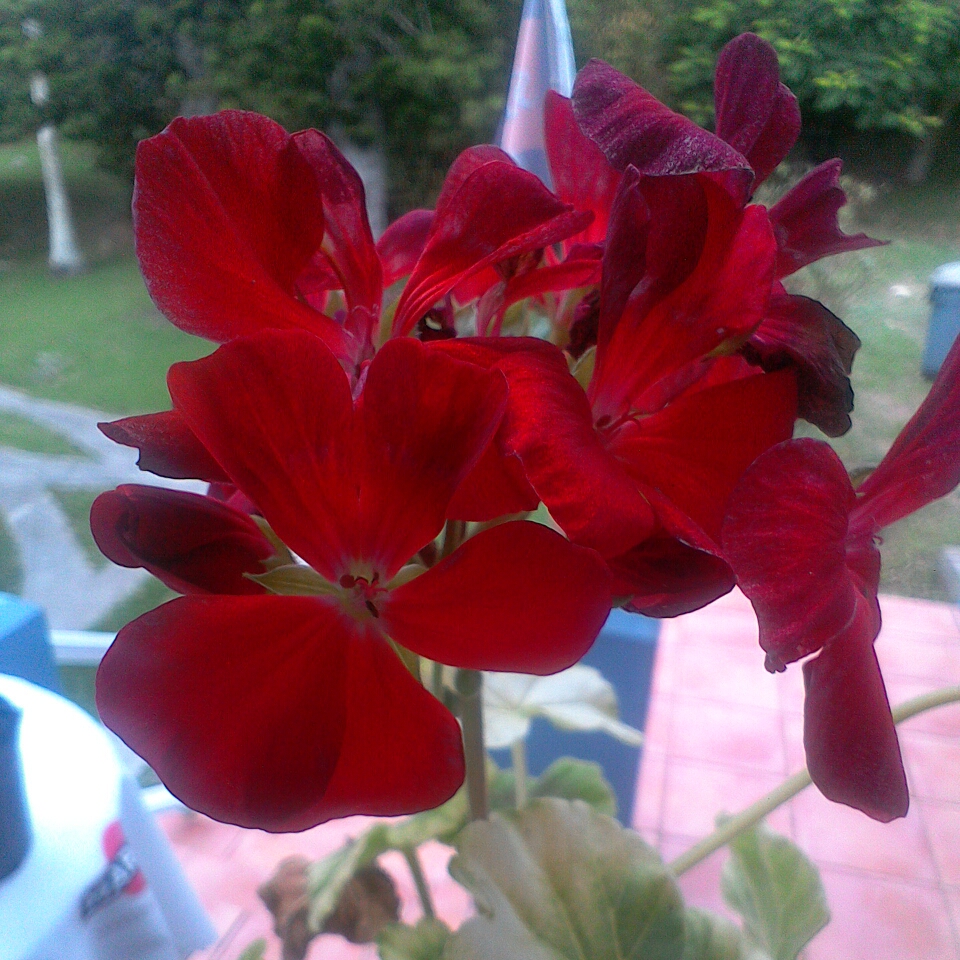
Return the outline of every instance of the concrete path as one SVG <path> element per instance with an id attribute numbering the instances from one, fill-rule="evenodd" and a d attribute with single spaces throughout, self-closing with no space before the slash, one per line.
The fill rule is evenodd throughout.
<path id="1" fill-rule="evenodd" d="M 24 574 L 22 597 L 43 606 L 53 629 L 83 629 L 91 627 L 149 577 L 144 571 L 94 564 L 83 548 L 49 487 L 98 493 L 122 483 L 142 483 L 201 490 L 202 484 L 173 482 L 141 471 L 136 467 L 137 451 L 114 444 L 98 431 L 96 424 L 115 416 L 67 404 L 33 398 L 0 385 L 0 410 L 29 420 L 54 433 L 60 434 L 84 453 L 84 457 L 46 455 L 0 446 L 0 508 L 18 545 Z"/>

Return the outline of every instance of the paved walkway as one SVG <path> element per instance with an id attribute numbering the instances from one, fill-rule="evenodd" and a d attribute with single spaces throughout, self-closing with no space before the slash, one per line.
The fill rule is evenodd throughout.
<path id="1" fill-rule="evenodd" d="M 0 385 L 0 410 L 26 419 L 70 441 L 84 456 L 53 456 L 0 446 L 0 505 L 10 531 L 18 544 L 24 575 L 22 597 L 43 606 L 52 629 L 86 629 L 98 622 L 109 610 L 132 593 L 149 576 L 143 571 L 93 563 L 79 542 L 50 487 L 98 493 L 122 483 L 177 484 L 143 472 L 136 467 L 137 451 L 114 444 L 99 432 L 96 423 L 116 418 L 101 412 L 32 397 Z M 180 484 L 188 489 L 196 484 Z"/>

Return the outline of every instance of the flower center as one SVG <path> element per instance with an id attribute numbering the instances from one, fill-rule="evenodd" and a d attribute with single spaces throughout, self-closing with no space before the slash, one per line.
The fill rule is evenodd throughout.
<path id="1" fill-rule="evenodd" d="M 370 578 L 345 574 L 339 579 L 339 585 L 346 592 L 343 600 L 345 606 L 352 615 L 364 618 L 364 612 L 377 620 L 380 614 L 375 602 L 378 596 L 385 591 L 383 587 L 379 586 L 379 573 L 375 572 Z"/>

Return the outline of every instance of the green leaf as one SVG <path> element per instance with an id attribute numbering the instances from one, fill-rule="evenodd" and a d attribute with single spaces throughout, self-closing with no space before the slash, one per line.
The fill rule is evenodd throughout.
<path id="1" fill-rule="evenodd" d="M 730 843 L 731 858 L 724 867 L 721 878 L 721 887 L 725 901 L 743 917 L 747 936 L 774 960 L 795 960 L 802 948 L 826 925 L 830 918 L 823 886 L 815 866 L 791 841 L 770 831 L 761 825 L 740 835 Z"/>
<path id="2" fill-rule="evenodd" d="M 642 742 L 642 733 L 619 721 L 616 696 L 612 686 L 596 669 L 580 664 L 550 676 L 540 677 L 523 674 L 492 673 L 486 675 L 483 689 L 484 705 L 485 741 L 489 749 L 506 748 L 528 736 L 533 717 L 542 717 L 561 729 L 587 732 L 602 731 L 625 743 L 636 746 Z"/>
<path id="3" fill-rule="evenodd" d="M 612 817 L 616 815 L 616 797 L 611 787 L 604 777 L 599 764 L 563 756 L 548 767 L 541 776 L 531 783 L 529 793 L 531 799 L 550 797 L 572 800 L 582 800 L 598 812 Z"/>
<path id="4" fill-rule="evenodd" d="M 438 840 L 449 844 L 469 820 L 469 805 L 465 788 L 461 788 L 451 799 L 437 808 L 416 814 L 396 824 L 388 825 L 386 829 L 386 841 L 390 848 L 399 850 L 413 849 L 431 840 Z"/>
<path id="5" fill-rule="evenodd" d="M 265 939 L 259 938 L 248 945 L 239 956 L 237 960 L 264 960 L 267 943 Z"/>
<path id="6" fill-rule="evenodd" d="M 472 893 L 480 916 L 466 922 L 449 941 L 443 960 L 620 960 L 626 956 L 646 960 L 680 960 L 683 954 L 684 916 L 679 890 L 656 853 L 635 834 L 583 803 L 543 798 L 510 815 L 494 814 L 489 821 L 472 823 L 462 831 L 457 844 L 458 851 L 449 868 L 452 875 Z"/>
<path id="7" fill-rule="evenodd" d="M 414 926 L 395 924 L 386 927 L 379 936 L 377 942 L 381 960 L 440 960 L 451 933 L 450 929 L 440 920 L 433 918 L 423 918 Z"/>
<path id="8" fill-rule="evenodd" d="M 335 908 L 345 887 L 357 870 L 371 863 L 381 854 L 390 849 L 387 824 L 378 824 L 344 847 L 310 866 L 308 893 L 310 900 L 309 925 L 312 930 L 321 930 Z"/>
<path id="9" fill-rule="evenodd" d="M 687 908 L 685 915 L 685 940 L 683 960 L 761 960 L 756 953 L 749 953 L 742 932 L 731 922 L 720 916 L 693 908 Z"/>

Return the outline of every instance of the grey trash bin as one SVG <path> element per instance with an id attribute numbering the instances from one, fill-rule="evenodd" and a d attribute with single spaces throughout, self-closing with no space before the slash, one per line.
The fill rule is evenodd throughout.
<path id="1" fill-rule="evenodd" d="M 924 376 L 932 380 L 938 372 L 960 330 L 960 261 L 942 265 L 932 273 L 930 294 L 931 310 L 928 332 L 921 368 Z"/>

